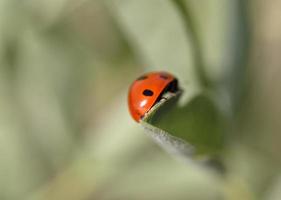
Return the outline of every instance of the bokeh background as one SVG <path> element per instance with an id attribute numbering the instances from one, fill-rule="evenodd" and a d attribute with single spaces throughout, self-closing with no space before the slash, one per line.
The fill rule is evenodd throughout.
<path id="1" fill-rule="evenodd" d="M 280 171 L 281 135 L 281 94 L 280 90 L 281 78 L 281 24 L 280 1 L 276 0 L 221 1 L 217 0 L 206 1 L 186 0 L 165 1 L 157 0 L 150 1 L 124 0 L 83 0 L 79 1 L 69 0 L 0 0 L 0 200 L 29 199 L 61 200 L 66 199 L 96 199 L 100 200 L 131 199 L 256 199 L 277 200 L 281 198 L 281 175 Z M 222 112 L 228 122 L 226 134 L 228 138 L 225 151 L 226 174 L 222 176 L 200 168 L 183 164 L 166 153 L 145 135 L 143 129 L 130 118 L 127 108 L 127 93 L 129 84 L 143 72 L 160 69 L 170 71 L 178 76 L 185 90 L 194 90 L 193 83 L 201 82 L 204 87 L 211 83 Z"/>

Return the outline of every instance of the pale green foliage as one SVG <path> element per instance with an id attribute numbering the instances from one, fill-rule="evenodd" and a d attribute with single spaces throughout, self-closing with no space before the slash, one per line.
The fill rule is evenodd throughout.
<path id="1" fill-rule="evenodd" d="M 125 199 L 194 199 L 198 200 L 237 199 L 257 199 L 266 198 L 273 200 L 280 198 L 280 150 L 277 124 L 278 109 L 260 109 L 267 104 L 260 100 L 257 91 L 243 102 L 256 102 L 243 107 L 241 94 L 249 88 L 244 83 L 246 72 L 247 33 L 245 27 L 246 4 L 242 5 L 242 1 L 150 0 L 108 0 L 104 1 L 46 0 L 0 0 L 0 188 L 0 200 L 21 199 L 58 199 Z M 141 73 L 153 70 L 167 70 L 177 76 L 183 91 L 177 106 L 173 107 L 173 112 L 155 112 L 154 118 L 148 118 L 153 134 L 166 130 L 177 140 L 189 143 L 203 155 L 217 155 L 226 167 L 225 174 L 220 174 L 211 167 L 204 167 L 196 164 L 187 156 L 188 163 L 182 163 L 164 151 L 146 135 L 140 124 L 136 124 L 129 116 L 127 108 L 127 93 L 129 84 Z M 264 118 L 261 112 L 267 114 Z"/>

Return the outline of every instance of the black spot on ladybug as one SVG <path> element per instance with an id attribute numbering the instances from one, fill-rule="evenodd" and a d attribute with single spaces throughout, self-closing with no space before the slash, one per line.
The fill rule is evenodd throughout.
<path id="1" fill-rule="evenodd" d="M 164 79 L 164 80 L 168 79 L 168 76 L 165 74 L 160 74 L 160 78 Z"/>
<path id="2" fill-rule="evenodd" d="M 135 80 L 144 80 L 148 78 L 148 77 L 144 75 L 142 76 L 141 76 Z"/>
<path id="3" fill-rule="evenodd" d="M 148 89 L 146 89 L 143 91 L 143 95 L 148 96 L 153 96 L 154 93 L 152 93 L 154 92 Z"/>

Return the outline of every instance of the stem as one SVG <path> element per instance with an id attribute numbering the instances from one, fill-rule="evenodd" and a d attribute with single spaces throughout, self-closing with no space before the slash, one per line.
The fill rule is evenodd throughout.
<path id="1" fill-rule="evenodd" d="M 183 19 L 184 24 L 185 28 L 189 35 L 191 39 L 191 43 L 193 50 L 193 54 L 195 65 L 196 72 L 199 80 L 203 88 L 208 88 L 211 84 L 205 72 L 205 68 L 203 60 L 203 54 L 201 50 L 201 47 L 200 42 L 193 18 L 192 17 L 189 11 L 190 10 L 184 2 L 184 0 L 172 0 L 172 1 L 175 5 L 179 11 Z"/>

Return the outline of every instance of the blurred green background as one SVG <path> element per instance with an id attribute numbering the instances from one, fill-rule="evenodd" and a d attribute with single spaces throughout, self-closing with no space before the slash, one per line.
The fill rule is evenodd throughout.
<path id="1" fill-rule="evenodd" d="M 276 0 L 223 1 L 219 0 L 202 1 L 190 0 L 103 0 L 83 0 L 79 1 L 69 0 L 0 0 L 0 196 L 0 200 L 29 199 L 63 200 L 68 199 L 128 200 L 147 199 L 190 199 L 194 200 L 231 199 L 256 199 L 277 200 L 281 199 L 281 172 L 280 168 L 281 138 L 281 94 L 280 90 L 281 78 L 281 24 L 280 1 Z M 201 90 L 210 90 L 226 123 L 225 134 L 227 138 L 223 154 L 227 172 L 222 176 L 197 166 L 183 164 L 166 153 L 145 135 L 143 129 L 130 118 L 127 108 L 127 93 L 129 84 L 142 73 L 150 70 L 167 70 L 176 75 L 185 91 L 181 104 L 185 103 Z"/>

